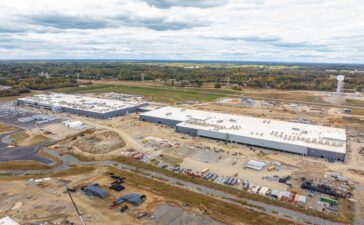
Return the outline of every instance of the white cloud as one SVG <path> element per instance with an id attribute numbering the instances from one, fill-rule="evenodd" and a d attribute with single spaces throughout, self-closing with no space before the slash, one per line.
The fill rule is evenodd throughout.
<path id="1" fill-rule="evenodd" d="M 364 5 L 361 0 L 245 0 L 180 1 L 170 0 L 65 0 L 60 1 L 38 0 L 13 0 L 0 2 L 0 58 L 6 59 L 29 58 L 104 58 L 127 59 L 169 59 L 244 60 L 335 62 L 345 62 L 364 63 Z"/>

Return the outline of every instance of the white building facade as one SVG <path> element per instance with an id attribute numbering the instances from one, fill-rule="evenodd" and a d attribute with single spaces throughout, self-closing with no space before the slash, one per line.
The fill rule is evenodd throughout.
<path id="1" fill-rule="evenodd" d="M 147 121 L 175 127 L 177 132 L 229 142 L 249 145 L 314 157 L 324 158 L 331 161 L 344 161 L 346 153 L 346 133 L 344 129 L 298 123 L 267 119 L 226 114 L 195 110 L 182 109 L 171 107 L 167 107 L 140 114 L 139 119 L 143 121 Z"/>
<path id="2" fill-rule="evenodd" d="M 47 94 L 35 95 L 30 97 L 18 98 L 16 103 L 19 105 L 27 105 L 29 106 L 43 108 L 51 110 L 54 112 L 65 112 L 92 117 L 103 119 L 124 115 L 138 111 L 139 107 L 147 106 L 149 104 L 145 103 L 136 102 L 134 103 L 117 100 L 97 98 L 78 95 L 74 95 L 57 93 Z"/>

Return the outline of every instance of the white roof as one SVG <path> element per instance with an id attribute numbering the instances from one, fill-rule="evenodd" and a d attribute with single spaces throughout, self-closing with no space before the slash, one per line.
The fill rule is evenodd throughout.
<path id="1" fill-rule="evenodd" d="M 18 223 L 13 220 L 8 216 L 5 217 L 1 219 L 0 220 L 0 225 L 19 225 Z"/>
<path id="2" fill-rule="evenodd" d="M 51 94 L 44 94 L 36 95 L 29 97 L 20 98 L 18 99 L 30 103 L 36 103 L 44 105 L 53 106 L 62 106 L 62 107 L 78 109 L 88 111 L 100 113 L 105 113 L 126 108 L 128 108 L 141 104 L 136 102 L 132 103 L 119 100 L 104 99 L 84 96 L 58 93 L 53 93 Z"/>
<path id="3" fill-rule="evenodd" d="M 297 201 L 300 202 L 306 202 L 306 196 L 300 195 L 299 194 Z"/>
<path id="4" fill-rule="evenodd" d="M 70 126 L 82 126 L 83 124 L 83 122 L 79 121 L 65 121 L 65 125 L 66 124 Z"/>
<path id="5" fill-rule="evenodd" d="M 258 139 L 274 141 L 302 146 L 341 153 L 346 153 L 346 133 L 345 129 L 323 126 L 290 122 L 268 119 L 219 113 L 196 110 L 183 109 L 172 107 L 166 107 L 141 114 L 144 115 L 159 118 L 175 120 L 181 122 L 179 125 L 180 126 L 204 130 L 216 131 L 229 134 L 250 137 Z M 202 121 L 198 121 L 202 118 L 206 119 Z"/>
<path id="6" fill-rule="evenodd" d="M 262 162 L 254 160 L 250 160 L 246 162 L 245 167 L 247 167 L 259 170 L 263 169 L 266 165 L 264 162 Z"/>

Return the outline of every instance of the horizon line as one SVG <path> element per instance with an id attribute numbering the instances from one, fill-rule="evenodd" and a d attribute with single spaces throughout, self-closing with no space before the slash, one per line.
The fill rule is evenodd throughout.
<path id="1" fill-rule="evenodd" d="M 35 62 L 40 61 L 120 61 L 129 62 L 127 61 L 134 62 L 196 62 L 207 63 L 211 62 L 218 63 L 228 63 L 237 64 L 241 63 L 243 64 L 247 63 L 270 64 L 268 63 L 277 64 L 312 64 L 317 65 L 321 64 L 336 65 L 355 65 L 364 66 L 364 63 L 346 62 L 314 62 L 306 61 L 308 62 L 300 61 L 280 61 L 258 60 L 251 60 L 253 61 L 245 60 L 247 61 L 241 60 L 214 60 L 200 59 L 202 60 L 196 59 L 109 59 L 107 58 L 103 59 L 81 58 L 74 58 L 76 59 L 68 58 L 43 59 L 28 59 L 0 59 L 0 62 L 7 61 L 31 61 Z"/>

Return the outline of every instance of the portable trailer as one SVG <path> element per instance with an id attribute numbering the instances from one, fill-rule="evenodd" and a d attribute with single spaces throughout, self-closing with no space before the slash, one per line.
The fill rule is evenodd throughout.
<path id="1" fill-rule="evenodd" d="M 206 168 L 202 170 L 201 173 L 202 174 L 208 173 L 209 172 L 209 168 Z"/>
<path id="2" fill-rule="evenodd" d="M 207 180 L 211 178 L 213 175 L 213 173 L 209 173 L 205 176 L 205 180 L 206 178 Z"/>
<path id="3" fill-rule="evenodd" d="M 245 190 L 249 189 L 250 183 L 248 181 L 244 181 L 243 186 L 244 191 Z"/>
<path id="4" fill-rule="evenodd" d="M 216 180 L 218 178 L 218 174 L 214 174 L 212 178 L 210 179 L 212 180 Z"/>
<path id="5" fill-rule="evenodd" d="M 232 177 L 232 179 L 229 183 L 229 185 L 234 185 L 236 183 L 237 179 L 237 178 Z"/>
<path id="6" fill-rule="evenodd" d="M 306 196 L 300 195 L 299 196 L 296 201 L 297 205 L 302 208 L 305 206 L 306 202 Z"/>
<path id="7" fill-rule="evenodd" d="M 289 202 L 293 202 L 296 194 L 293 192 L 291 192 L 289 197 L 288 200 Z"/>
<path id="8" fill-rule="evenodd" d="M 228 184 L 231 185 L 235 185 L 237 182 L 237 178 L 234 178 L 234 176 Z"/>
<path id="9" fill-rule="evenodd" d="M 226 181 L 223 183 L 228 184 L 229 184 L 229 183 L 232 179 L 232 177 L 228 177 Z"/>
<path id="10" fill-rule="evenodd" d="M 252 189 L 253 194 L 254 193 L 258 193 L 259 189 L 260 191 L 260 186 L 258 185 L 256 186 Z"/>
<path id="11" fill-rule="evenodd" d="M 234 183 L 233 185 L 237 185 L 239 180 L 238 178 L 235 178 Z"/>
<path id="12" fill-rule="evenodd" d="M 214 177 L 215 175 L 216 174 L 212 173 L 206 178 L 209 179 L 210 179 Z"/>
<path id="13" fill-rule="evenodd" d="M 203 176 L 204 179 L 208 179 L 208 177 L 213 173 L 208 172 L 210 173 L 207 173 L 204 175 Z"/>

